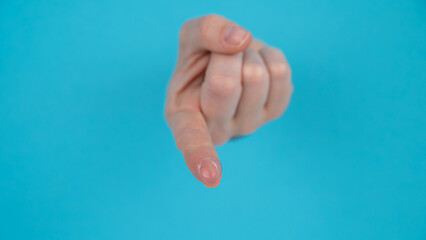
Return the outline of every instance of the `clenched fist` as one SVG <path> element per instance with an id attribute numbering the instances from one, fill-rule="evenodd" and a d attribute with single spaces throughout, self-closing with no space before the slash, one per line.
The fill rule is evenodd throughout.
<path id="1" fill-rule="evenodd" d="M 288 104 L 293 87 L 292 86 L 289 66 L 281 51 L 252 38 L 249 32 L 235 23 L 218 15 L 212 14 L 188 20 L 182 25 L 179 35 L 179 52 L 176 66 L 169 82 L 165 107 L 165 117 L 173 133 L 177 147 L 182 153 L 188 168 L 196 178 L 209 187 L 214 187 L 219 183 L 221 176 L 221 166 L 214 145 L 222 144 L 233 137 L 250 133 L 262 124 L 281 115 Z"/>

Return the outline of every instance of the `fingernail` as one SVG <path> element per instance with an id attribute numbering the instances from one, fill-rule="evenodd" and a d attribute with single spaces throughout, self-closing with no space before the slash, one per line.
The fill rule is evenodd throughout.
<path id="1" fill-rule="evenodd" d="M 230 44 L 233 45 L 238 46 L 244 43 L 247 38 L 249 34 L 250 33 L 246 30 L 238 26 L 229 26 L 225 29 L 224 33 L 225 41 Z"/>
<path id="2" fill-rule="evenodd" d="M 196 173 L 198 177 L 201 181 L 206 183 L 210 183 L 214 182 L 220 177 L 221 169 L 220 163 L 218 164 L 210 159 L 206 159 L 201 161 L 198 165 L 196 169 Z"/>

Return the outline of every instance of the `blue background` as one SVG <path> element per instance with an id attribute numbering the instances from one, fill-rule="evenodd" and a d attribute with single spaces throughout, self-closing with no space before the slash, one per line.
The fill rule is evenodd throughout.
<path id="1" fill-rule="evenodd" d="M 44 1 L 0 0 L 0 239 L 426 239 L 426 4 L 424 0 L 294 1 L 170 1 L 102 0 Z M 217 148 L 223 165 L 223 178 L 218 188 L 208 189 L 194 179 L 187 169 L 163 118 L 164 91 L 174 65 L 179 25 L 188 18 L 207 13 L 219 13 L 241 24 L 258 37 L 284 51 L 292 67 L 295 90 L 290 106 L 283 117 L 262 127 L 251 136 L 233 141 Z"/>

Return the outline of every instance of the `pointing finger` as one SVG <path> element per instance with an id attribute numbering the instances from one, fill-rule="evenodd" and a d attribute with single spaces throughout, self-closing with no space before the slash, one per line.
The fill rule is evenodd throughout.
<path id="1" fill-rule="evenodd" d="M 182 153 L 188 168 L 195 177 L 209 187 L 213 187 L 219 184 L 221 174 L 221 165 L 219 161 L 208 131 L 206 124 L 201 112 L 190 110 L 181 110 L 171 115 L 169 123 L 173 133 L 177 147 Z"/>

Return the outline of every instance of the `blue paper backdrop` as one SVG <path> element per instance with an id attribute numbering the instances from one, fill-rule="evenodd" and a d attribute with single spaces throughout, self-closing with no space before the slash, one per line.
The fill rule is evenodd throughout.
<path id="1" fill-rule="evenodd" d="M 101 0 L 45 1 L 0 0 L 0 239 L 320 239 L 426 239 L 426 4 L 424 0 L 370 0 L 348 1 L 337 0 L 257 1 L 169 1 Z M 284 51 L 292 67 L 295 90 L 290 107 L 283 117 L 264 126 L 252 135 L 217 148 L 223 165 L 223 178 L 218 188 L 208 189 L 194 179 L 187 169 L 163 118 L 164 91 L 175 60 L 178 28 L 188 18 L 207 13 L 219 13 L 239 23 L 260 38 Z"/>

